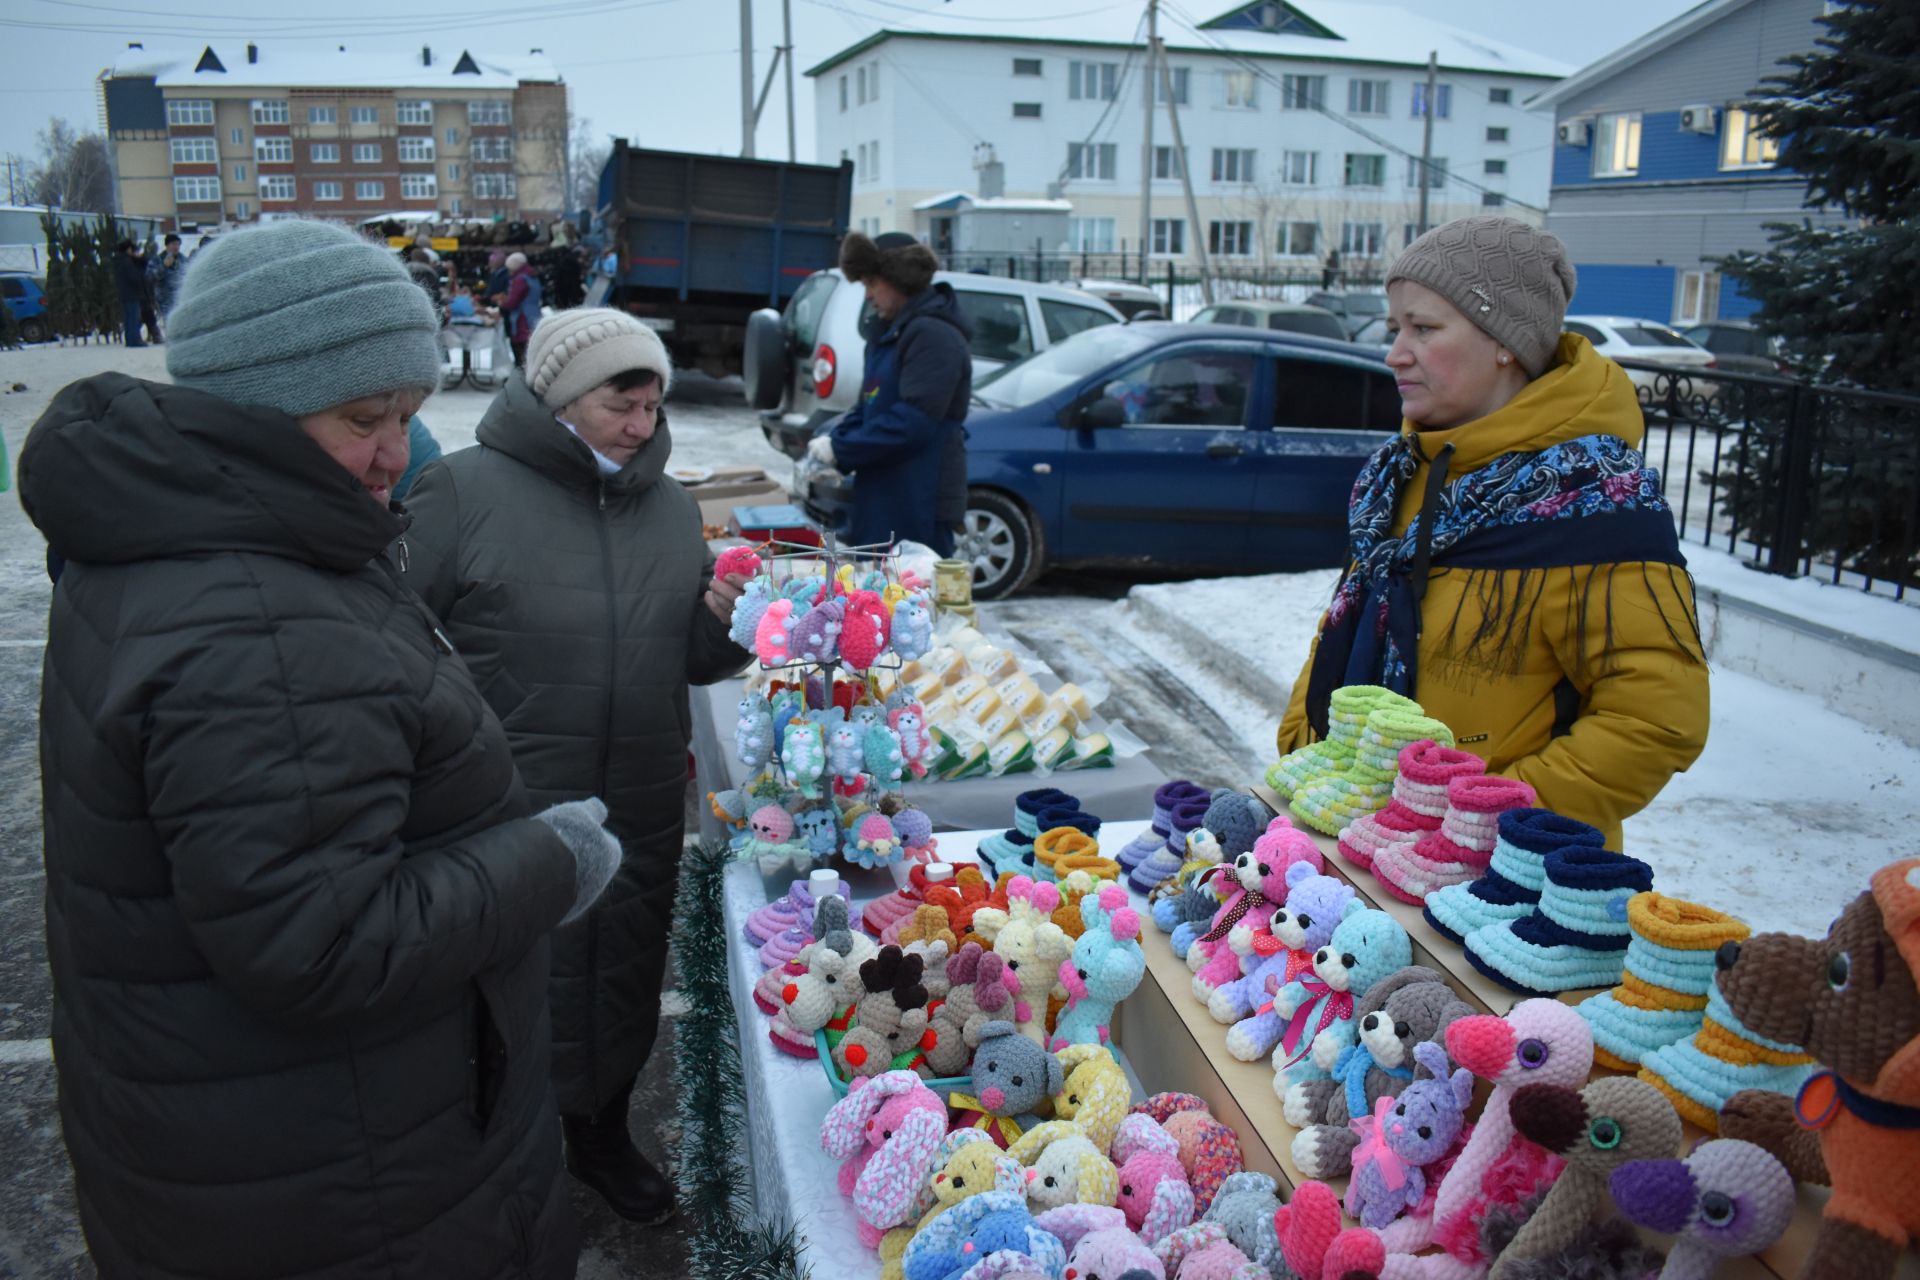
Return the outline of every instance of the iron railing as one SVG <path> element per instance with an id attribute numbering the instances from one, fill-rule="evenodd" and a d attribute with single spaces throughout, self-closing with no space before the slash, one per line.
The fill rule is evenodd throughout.
<path id="1" fill-rule="evenodd" d="M 1135 282 L 1157 290 L 1172 308 L 1176 300 L 1191 292 L 1198 306 L 1200 275 L 1195 263 L 1130 252 L 1077 252 L 1073 253 L 958 251 L 943 255 L 943 264 L 951 271 L 979 273 L 1038 282 L 1063 283 L 1086 279 Z M 1207 275 L 1214 288 L 1215 299 L 1256 298 L 1296 301 L 1319 289 L 1378 289 L 1381 285 L 1383 268 L 1371 261 L 1330 272 L 1319 264 L 1262 262 L 1228 258 L 1211 259 Z"/>
<path id="2" fill-rule="evenodd" d="M 1683 538 L 1719 547 L 1779 576 L 1817 575 L 1905 601 L 1920 584 L 1920 397 L 1838 387 L 1781 377 L 1689 369 L 1638 360 L 1619 360 L 1635 382 L 1646 423 L 1645 455 L 1657 466 Z"/>

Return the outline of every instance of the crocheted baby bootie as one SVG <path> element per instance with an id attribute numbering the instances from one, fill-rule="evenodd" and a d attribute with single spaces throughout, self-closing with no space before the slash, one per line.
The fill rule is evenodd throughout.
<path id="1" fill-rule="evenodd" d="M 1761 1089 L 1793 1095 L 1811 1074 L 1813 1059 L 1798 1046 L 1764 1038 L 1744 1027 L 1715 984 L 1710 990 L 1700 1030 L 1677 1043 L 1650 1050 L 1642 1058 L 1638 1077 L 1664 1092 L 1683 1117 L 1711 1134 L 1718 1134 L 1718 1114 L 1734 1094 L 1746 1089 Z"/>
<path id="2" fill-rule="evenodd" d="M 1628 941 L 1627 903 L 1633 895 L 1650 889 L 1653 871 L 1646 863 L 1616 852 L 1575 847 L 1548 855 L 1541 898 L 1532 914 L 1512 922 L 1486 926 L 1467 936 L 1464 949 L 1467 960 L 1500 985 L 1527 995 L 1550 995 L 1564 991 L 1617 984 L 1623 972 Z"/>
<path id="3" fill-rule="evenodd" d="M 1370 713 L 1349 766 L 1317 778 L 1296 791 L 1289 806 L 1292 815 L 1307 826 L 1335 836 L 1357 819 L 1377 812 L 1390 802 L 1398 769 L 1398 759 L 1401 749 L 1420 740 L 1434 740 L 1451 747 L 1454 736 L 1444 723 L 1403 707 L 1386 706 Z"/>
<path id="4" fill-rule="evenodd" d="M 859 927 L 875 938 L 881 937 L 889 927 L 904 919 L 911 917 L 916 908 L 924 901 L 924 896 L 931 884 L 927 876 L 928 863 L 916 863 L 910 868 L 908 885 L 876 900 L 860 910 Z"/>
<path id="5" fill-rule="evenodd" d="M 1347 768 L 1354 759 L 1370 713 L 1390 706 L 1420 714 L 1421 708 L 1411 700 L 1377 685 L 1352 685 L 1333 690 L 1329 699 L 1328 733 L 1325 739 L 1290 752 L 1267 770 L 1266 781 L 1284 799 L 1290 799 L 1298 790 L 1320 777 Z"/>
<path id="6" fill-rule="evenodd" d="M 1700 1028 L 1716 973 L 1715 954 L 1722 943 L 1743 941 L 1752 931 L 1743 923 L 1714 909 L 1647 891 L 1628 902 L 1628 921 L 1631 932 L 1622 981 L 1618 987 L 1583 1001 L 1577 1008 L 1593 1028 L 1596 1064 L 1616 1070 L 1634 1070 L 1649 1052 L 1682 1040 Z"/>
<path id="7" fill-rule="evenodd" d="M 1447 811 L 1447 784 L 1455 777 L 1484 773 L 1485 763 L 1473 753 L 1446 746 L 1430 738 L 1404 746 L 1399 753 L 1391 800 L 1383 810 L 1357 818 L 1340 833 L 1339 846 L 1349 859 L 1362 868 L 1371 868 L 1375 851 L 1387 844 L 1411 843 L 1428 833 L 1439 829 Z"/>
<path id="8" fill-rule="evenodd" d="M 1383 886 L 1399 899 L 1419 906 L 1431 892 L 1447 885 L 1467 883 L 1481 876 L 1490 864 L 1502 812 L 1531 807 L 1537 802 L 1533 788 L 1524 782 L 1493 775 L 1471 774 L 1453 779 L 1448 785 L 1448 809 L 1440 828 L 1408 844 L 1389 845 L 1377 851 L 1372 870 Z"/>
<path id="9" fill-rule="evenodd" d="M 1539 901 L 1545 878 L 1544 860 L 1552 852 L 1578 846 L 1598 850 L 1604 847 L 1604 835 L 1598 829 L 1540 807 L 1508 810 L 1499 816 L 1497 839 L 1487 872 L 1472 883 L 1448 885 L 1428 895 L 1422 914 L 1439 932 L 1458 944 L 1476 930 L 1489 925 L 1517 920 L 1532 914 Z"/>
<path id="10" fill-rule="evenodd" d="M 790 963 L 768 969 L 755 984 L 752 998 L 757 1008 L 770 1017 L 776 1015 L 785 1007 L 782 995 L 783 990 L 797 975 L 806 972 L 805 968 L 795 963 Z"/>
<path id="11" fill-rule="evenodd" d="M 776 969 L 784 966 L 795 958 L 803 949 L 814 941 L 810 930 L 797 926 L 783 931 L 767 941 L 758 951 L 758 958 L 763 969 Z"/>
<path id="12" fill-rule="evenodd" d="M 1015 800 L 1015 827 L 1031 839 L 1045 829 L 1040 823 L 1040 815 L 1049 809 L 1076 810 L 1080 807 L 1077 798 L 1056 788 L 1042 788 L 1020 793 Z"/>
<path id="13" fill-rule="evenodd" d="M 811 922 L 812 914 L 810 907 L 805 911 L 804 920 L 801 907 L 790 894 L 777 899 L 750 913 L 742 928 L 746 942 L 757 948 L 788 929 Z"/>
<path id="14" fill-rule="evenodd" d="M 1032 875 L 1034 838 L 1015 827 L 986 837 L 979 842 L 976 852 L 981 863 L 988 871 L 989 878 L 996 878 L 1003 870 Z"/>
<path id="15" fill-rule="evenodd" d="M 1059 825 L 1043 831 L 1034 842 L 1034 876 L 1037 881 L 1058 881 L 1061 877 L 1057 864 L 1062 859 L 1071 855 L 1086 855 L 1097 858 L 1099 853 L 1098 839 L 1077 826 Z M 1050 811 L 1049 818 L 1058 815 Z"/>
<path id="16" fill-rule="evenodd" d="M 1150 827 L 1121 849 L 1116 858 L 1128 874 L 1164 845 L 1171 831 L 1171 808 L 1180 800 L 1205 799 L 1210 795 L 1207 790 L 1188 780 L 1167 781 L 1155 790 L 1153 800 L 1153 815 Z"/>
<path id="17" fill-rule="evenodd" d="M 1128 876 L 1128 884 L 1139 893 L 1148 893 L 1178 873 L 1188 860 L 1187 838 L 1190 833 L 1202 827 L 1210 801 L 1210 794 L 1202 790 L 1200 794 L 1177 799 L 1169 808 L 1169 832 L 1161 847 L 1137 865 Z"/>

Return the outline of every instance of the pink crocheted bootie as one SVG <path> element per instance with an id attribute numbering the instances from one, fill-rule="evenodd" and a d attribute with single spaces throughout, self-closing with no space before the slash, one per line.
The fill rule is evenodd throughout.
<path id="1" fill-rule="evenodd" d="M 1471 881 L 1483 874 L 1490 863 L 1501 812 L 1535 805 L 1535 791 L 1526 783 L 1493 775 L 1466 774 L 1447 783 L 1448 810 L 1439 828 L 1410 844 L 1386 846 L 1377 850 L 1372 870 L 1386 889 L 1402 900 L 1419 906 L 1430 892 L 1446 885 Z"/>
<path id="2" fill-rule="evenodd" d="M 1447 787 L 1453 778 L 1484 773 L 1485 763 L 1473 753 L 1440 744 L 1432 739 L 1424 739 L 1400 749 L 1392 799 L 1383 811 L 1358 818 L 1341 833 L 1338 845 L 1350 860 L 1364 868 L 1371 868 L 1376 851 L 1387 844 L 1412 844 L 1428 833 L 1439 830 L 1447 811 Z"/>

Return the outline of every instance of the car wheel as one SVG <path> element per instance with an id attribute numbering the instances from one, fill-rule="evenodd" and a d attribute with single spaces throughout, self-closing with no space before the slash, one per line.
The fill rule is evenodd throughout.
<path id="1" fill-rule="evenodd" d="M 763 308 L 749 315 L 744 345 L 742 375 L 749 406 L 756 410 L 776 409 L 783 399 L 789 374 L 789 340 L 780 313 Z"/>
<path id="2" fill-rule="evenodd" d="M 20 322 L 19 329 L 20 335 L 23 341 L 29 343 L 40 343 L 46 341 L 47 336 L 45 326 L 39 318 L 35 317 Z"/>
<path id="3" fill-rule="evenodd" d="M 1009 595 L 1030 584 L 1044 566 L 1043 536 L 1039 524 L 1020 502 L 1004 494 L 986 489 L 969 490 L 960 536 L 956 543 L 955 557 L 970 562 L 973 570 L 973 594 L 976 599 L 993 600 Z"/>

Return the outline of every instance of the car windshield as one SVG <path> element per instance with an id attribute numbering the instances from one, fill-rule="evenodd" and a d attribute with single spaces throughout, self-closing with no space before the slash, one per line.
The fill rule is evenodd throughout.
<path id="1" fill-rule="evenodd" d="M 1354 294 L 1346 296 L 1348 312 L 1372 316 L 1385 314 L 1388 309 L 1388 299 L 1382 294 Z"/>
<path id="2" fill-rule="evenodd" d="M 1691 347 L 1695 345 L 1677 331 L 1657 325 L 1616 325 L 1615 330 L 1620 340 L 1632 346 Z"/>
<path id="3" fill-rule="evenodd" d="M 1078 382 L 1114 362 L 1154 345 L 1167 331 L 1156 327 L 1141 329 L 1111 324 L 1079 333 L 1029 357 L 1001 368 L 976 383 L 976 395 L 996 407 L 1015 408 L 1028 406 Z"/>
<path id="4" fill-rule="evenodd" d="M 1268 315 L 1267 325 L 1268 329 L 1300 333 L 1344 341 L 1348 337 L 1338 317 L 1326 312 L 1317 311 L 1273 312 Z"/>

